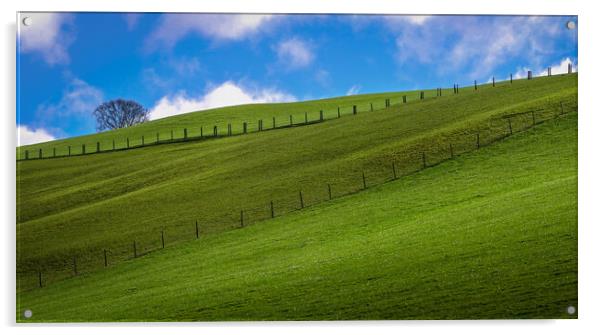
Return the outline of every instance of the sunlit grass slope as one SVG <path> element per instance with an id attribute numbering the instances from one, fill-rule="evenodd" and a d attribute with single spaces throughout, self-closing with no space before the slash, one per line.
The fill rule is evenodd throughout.
<path id="1" fill-rule="evenodd" d="M 196 320 L 448 319 L 503 318 L 569 318 L 567 306 L 577 306 L 577 114 L 573 112 L 564 117 L 541 124 L 488 146 L 386 184 L 244 228 L 207 236 L 110 267 L 106 270 L 84 275 L 19 294 L 17 310 L 19 321 L 177 321 Z M 30 320 L 20 317 L 26 308 L 34 313 Z"/>
<path id="2" fill-rule="evenodd" d="M 138 254 L 159 247 L 162 230 L 167 244 L 194 238 L 196 219 L 202 236 L 240 227 L 241 209 L 245 226 L 270 217 L 270 201 L 274 206 L 274 215 L 278 216 L 301 207 L 299 190 L 305 207 L 328 199 L 328 183 L 333 197 L 363 188 L 362 172 L 368 186 L 391 180 L 393 162 L 398 176 L 449 158 L 451 144 L 455 154 L 476 149 L 475 134 L 479 133 L 482 146 L 510 130 L 504 115 L 542 109 L 532 114 L 539 120 L 576 108 L 577 76 L 570 75 L 515 82 L 479 89 L 403 105 L 379 111 L 362 113 L 318 124 L 206 141 L 170 144 L 120 152 L 76 157 L 17 162 L 17 268 L 19 289 L 34 288 L 38 283 L 38 271 L 43 272 L 46 281 L 71 275 L 73 258 L 77 257 L 78 271 L 85 272 L 103 267 L 103 249 L 109 250 L 109 264 L 130 258 L 135 241 Z M 532 115 L 527 113 L 512 118 L 512 126 L 515 132 L 533 123 Z"/>

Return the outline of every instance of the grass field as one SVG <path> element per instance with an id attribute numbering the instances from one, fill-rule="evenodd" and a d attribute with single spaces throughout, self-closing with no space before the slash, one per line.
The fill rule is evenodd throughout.
<path id="1" fill-rule="evenodd" d="M 393 162 L 398 176 L 421 169 L 423 151 L 426 164 L 431 165 L 450 157 L 449 144 L 456 154 L 476 149 L 475 135 L 479 133 L 480 143 L 484 145 L 508 132 L 507 120 L 502 116 L 536 109 L 537 122 L 566 110 L 576 110 L 577 78 L 577 74 L 497 84 L 497 87 L 481 87 L 477 92 L 465 89 L 458 95 L 443 96 L 312 125 L 212 140 L 171 144 L 97 155 L 17 162 L 17 279 L 19 291 L 35 288 L 38 284 L 38 271 L 43 272 L 45 281 L 50 282 L 71 276 L 73 257 L 77 259 L 78 271 L 84 273 L 103 268 L 103 250 L 108 249 L 111 264 L 131 258 L 134 240 L 139 254 L 161 247 L 161 230 L 168 246 L 180 241 L 194 239 L 197 220 L 203 237 L 227 231 L 240 226 L 240 211 L 243 210 L 244 224 L 249 225 L 270 217 L 270 201 L 274 204 L 275 216 L 281 216 L 300 207 L 299 191 L 303 192 L 304 206 L 314 205 L 328 199 L 327 183 L 331 185 L 333 196 L 355 192 L 363 187 L 362 172 L 369 187 L 391 179 Z M 524 114 L 512 118 L 513 130 L 517 131 L 533 124 L 532 115 Z M 179 118 L 209 117 L 216 111 L 190 114 Z"/>
<path id="2" fill-rule="evenodd" d="M 188 138 L 200 137 L 203 127 L 203 136 L 213 136 L 213 127 L 217 125 L 218 135 L 223 136 L 227 135 L 229 123 L 233 134 L 241 134 L 243 130 L 243 123 L 247 122 L 247 132 L 254 132 L 258 130 L 258 121 L 263 120 L 263 129 L 286 126 L 290 125 L 291 117 L 294 124 L 304 124 L 306 112 L 309 122 L 319 120 L 321 109 L 325 119 L 331 119 L 338 118 L 339 113 L 343 116 L 353 114 L 354 104 L 359 112 L 363 112 L 385 108 L 385 99 L 390 99 L 390 104 L 400 104 L 405 94 L 407 102 L 415 102 L 420 100 L 420 91 L 408 91 L 358 95 L 300 102 L 240 105 L 203 111 L 199 113 L 190 113 L 161 119 L 126 128 L 89 135 L 69 138 L 45 143 L 24 146 L 17 148 L 17 159 L 25 159 L 25 150 L 29 150 L 29 158 L 38 158 L 39 150 L 42 149 L 42 157 L 63 156 L 68 155 L 70 146 L 72 155 L 82 154 L 82 145 L 86 146 L 86 153 L 95 152 L 98 142 L 102 150 L 111 150 L 114 139 L 116 148 L 126 148 L 129 138 L 129 147 L 142 145 L 142 136 L 146 137 L 144 144 L 151 144 L 157 141 L 157 134 L 160 142 L 170 140 L 173 132 L 173 139 L 182 139 L 186 128 Z M 425 99 L 436 97 L 436 90 L 424 90 Z M 443 94 L 452 95 L 453 89 L 445 89 Z M 463 91 L 468 92 L 473 88 L 464 88 Z"/>
<path id="3" fill-rule="evenodd" d="M 17 294 L 17 320 L 32 322 L 85 321 L 290 320 L 534 318 L 575 318 L 565 313 L 568 305 L 577 306 L 577 112 L 569 112 L 564 116 L 395 181 L 246 227 L 212 234 L 97 271 Z M 19 163 L 21 185 L 19 233 L 19 257 L 43 259 L 63 250 L 112 241 L 117 236 L 193 218 L 207 211 L 206 201 L 247 202 L 254 198 L 266 202 L 261 193 L 276 194 L 289 178 L 301 184 L 365 166 L 415 143 L 437 143 L 446 134 L 455 134 L 482 127 L 493 116 L 538 103 L 574 98 L 577 78 L 567 76 L 541 80 L 517 90 L 504 88 L 429 102 L 418 107 L 360 116 L 324 126 L 262 134 L 254 137 L 190 144 L 87 157 Z M 33 318 L 22 320 L 22 310 L 32 309 Z"/>

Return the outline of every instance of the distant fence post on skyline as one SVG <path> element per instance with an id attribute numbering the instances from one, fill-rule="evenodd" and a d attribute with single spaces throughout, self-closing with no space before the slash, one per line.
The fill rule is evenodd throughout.
<path id="1" fill-rule="evenodd" d="M 406 103 L 407 102 L 407 98 L 406 95 L 403 95 L 403 96 L 402 100 L 403 98 L 403 103 Z"/>
<path id="2" fill-rule="evenodd" d="M 184 128 L 184 139 L 187 139 L 188 135 L 187 132 L 187 128 Z"/>
<path id="3" fill-rule="evenodd" d="M 532 79 L 532 72 L 530 69 L 527 73 L 527 79 L 530 80 Z"/>
<path id="4" fill-rule="evenodd" d="M 353 115 L 356 115 L 357 113 L 357 106 L 355 105 L 353 105 Z"/>
<path id="5" fill-rule="evenodd" d="M 214 125 L 213 132 L 213 136 L 216 137 L 217 137 L 217 133 L 218 131 L 217 126 Z"/>
<path id="6" fill-rule="evenodd" d="M 243 134 L 247 134 L 247 122 L 243 122 Z"/>

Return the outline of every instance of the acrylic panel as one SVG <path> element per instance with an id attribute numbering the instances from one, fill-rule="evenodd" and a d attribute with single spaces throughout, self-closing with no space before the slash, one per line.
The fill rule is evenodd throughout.
<path id="1" fill-rule="evenodd" d="M 17 111 L 16 322 L 70 322 L 493 319 L 577 319 L 577 199 L 578 21 L 577 16 L 224 14 L 170 13 L 20 12 L 17 16 Z"/>

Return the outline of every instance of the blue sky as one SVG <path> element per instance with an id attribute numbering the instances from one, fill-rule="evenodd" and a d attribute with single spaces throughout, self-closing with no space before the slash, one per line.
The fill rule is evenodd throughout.
<path id="1" fill-rule="evenodd" d="M 19 23 L 17 41 L 17 119 L 18 141 L 21 145 L 96 132 L 93 109 L 103 101 L 121 97 L 136 100 L 150 110 L 152 119 L 198 110 L 241 103 L 295 101 L 353 94 L 469 84 L 474 80 L 485 82 L 492 78 L 524 77 L 528 69 L 538 74 L 550 67 L 556 72 L 565 72 L 568 62 L 577 67 L 577 29 L 567 29 L 566 24 L 570 20 L 577 22 L 577 17 L 486 16 L 422 16 L 167 14 L 80 13 L 21 13 L 31 18 L 29 27 Z"/>

